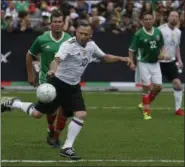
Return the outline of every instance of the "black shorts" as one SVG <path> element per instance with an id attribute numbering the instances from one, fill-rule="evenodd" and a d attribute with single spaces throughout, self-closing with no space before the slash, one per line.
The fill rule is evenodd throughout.
<path id="1" fill-rule="evenodd" d="M 84 100 L 82 96 L 81 88 L 79 84 L 75 85 L 70 85 L 66 83 L 55 77 L 53 77 L 47 82 L 53 85 L 56 89 L 57 93 L 57 95 L 54 101 L 50 103 L 46 104 L 39 102 L 35 105 L 35 109 L 45 114 L 53 114 L 60 105 L 63 109 L 64 111 L 64 116 L 68 117 L 73 116 L 73 112 L 80 111 L 85 111 L 85 107 Z"/>
<path id="2" fill-rule="evenodd" d="M 174 79 L 179 78 L 179 76 L 178 69 L 176 65 L 176 61 L 172 61 L 174 62 L 170 62 L 166 63 L 160 62 L 161 71 L 163 76 L 167 77 L 168 81 L 172 81 Z"/>

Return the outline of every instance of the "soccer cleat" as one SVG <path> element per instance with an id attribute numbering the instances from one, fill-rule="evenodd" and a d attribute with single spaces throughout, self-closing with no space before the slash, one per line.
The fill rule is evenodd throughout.
<path id="1" fill-rule="evenodd" d="M 54 148 L 60 148 L 61 144 L 60 145 L 60 140 L 55 140 L 52 146 Z"/>
<path id="2" fill-rule="evenodd" d="M 54 148 L 60 148 L 60 140 L 56 140 L 55 137 L 55 132 L 53 131 L 49 131 L 48 133 L 47 140 L 47 144 Z"/>
<path id="3" fill-rule="evenodd" d="M 82 159 L 80 157 L 76 155 L 75 151 L 72 147 L 70 148 L 61 149 L 59 154 L 64 157 L 65 157 L 69 158 L 73 160 L 77 160 Z"/>
<path id="4" fill-rule="evenodd" d="M 182 116 L 184 116 L 184 111 L 182 109 L 178 109 L 175 113 L 175 115 Z"/>
<path id="5" fill-rule="evenodd" d="M 20 100 L 18 98 L 12 97 L 7 97 L 9 98 L 2 99 L 1 102 L 1 113 L 5 112 L 6 111 L 11 111 L 12 105 L 15 100 Z"/>
<path id="6" fill-rule="evenodd" d="M 144 107 L 142 103 L 141 103 L 138 105 L 138 109 L 143 112 L 144 111 Z"/>
<path id="7" fill-rule="evenodd" d="M 144 120 L 149 120 L 153 118 L 148 114 L 150 113 L 144 112 L 143 111 Z"/>

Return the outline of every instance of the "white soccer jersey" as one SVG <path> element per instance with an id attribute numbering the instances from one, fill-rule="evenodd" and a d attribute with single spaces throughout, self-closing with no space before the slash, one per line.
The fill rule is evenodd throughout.
<path id="1" fill-rule="evenodd" d="M 89 41 L 86 45 L 86 47 L 83 47 L 77 42 L 75 37 L 72 38 L 64 42 L 60 47 L 58 52 L 55 56 L 55 57 L 59 57 L 62 60 L 57 69 L 55 76 L 61 80 L 71 85 L 75 85 L 79 83 L 84 72 L 88 64 L 92 62 L 95 59 L 104 57 L 105 53 L 96 45 L 94 41 Z"/>
<path id="2" fill-rule="evenodd" d="M 161 62 L 171 62 L 175 60 L 176 58 L 176 51 L 177 47 L 179 47 L 180 42 L 181 32 L 178 28 L 174 28 L 174 30 L 170 29 L 167 23 L 165 24 L 164 24 L 158 27 L 160 30 L 163 36 L 164 42 L 164 47 L 169 60 L 161 60 Z"/>

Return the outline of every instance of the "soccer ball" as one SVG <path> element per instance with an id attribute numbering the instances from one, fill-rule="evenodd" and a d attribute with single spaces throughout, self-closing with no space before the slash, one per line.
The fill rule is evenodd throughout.
<path id="1" fill-rule="evenodd" d="M 36 91 L 36 95 L 38 100 L 43 103 L 49 103 L 53 101 L 55 99 L 56 95 L 56 90 L 54 86 L 48 83 L 43 83 L 45 84 L 41 84 L 40 87 L 39 85 Z"/>

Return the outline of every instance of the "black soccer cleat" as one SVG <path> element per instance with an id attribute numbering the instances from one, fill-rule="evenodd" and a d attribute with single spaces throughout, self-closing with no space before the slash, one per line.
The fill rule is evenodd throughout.
<path id="1" fill-rule="evenodd" d="M 48 133 L 47 140 L 47 144 L 54 148 L 60 148 L 60 140 L 56 140 L 55 137 L 55 131 L 49 131 Z"/>
<path id="2" fill-rule="evenodd" d="M 80 157 L 76 155 L 75 151 L 72 147 L 70 148 L 61 149 L 59 154 L 64 157 L 70 158 L 72 160 L 77 160 L 82 159 Z"/>
<path id="3" fill-rule="evenodd" d="M 2 113 L 6 111 L 11 111 L 12 105 L 15 100 L 20 100 L 17 98 L 13 97 L 11 98 L 3 99 L 1 102 L 1 113 Z"/>
<path id="4" fill-rule="evenodd" d="M 61 144 L 60 145 L 60 140 L 55 140 L 52 146 L 54 148 L 60 148 Z"/>
<path id="5" fill-rule="evenodd" d="M 51 131 L 48 131 L 47 142 L 48 145 L 52 146 L 53 143 L 55 139 L 54 140 L 54 136 L 55 132 L 53 130 L 49 130 Z"/>

